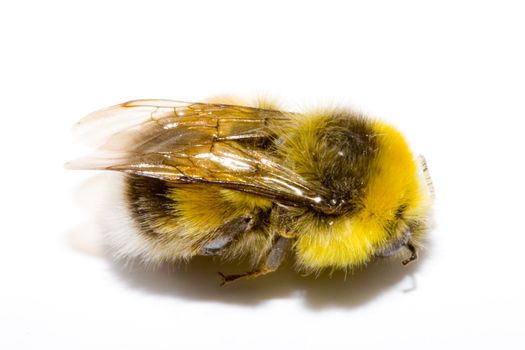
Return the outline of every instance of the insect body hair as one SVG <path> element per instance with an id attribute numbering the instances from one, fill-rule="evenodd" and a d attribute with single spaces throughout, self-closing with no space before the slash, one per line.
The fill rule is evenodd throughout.
<path id="1" fill-rule="evenodd" d="M 322 187 L 327 195 L 326 200 L 341 204 L 346 210 L 333 216 L 313 210 L 291 210 L 296 213 L 291 219 L 298 237 L 295 246 L 298 264 L 302 270 L 313 271 L 328 267 L 344 268 L 362 266 L 377 256 L 386 255 L 398 242 L 407 243 L 406 236 L 412 226 L 415 232 L 422 232 L 427 212 L 428 197 L 424 192 L 418 176 L 416 162 L 403 137 L 396 129 L 379 121 L 368 119 L 351 111 L 338 111 L 312 114 L 298 121 L 296 129 L 287 131 L 280 152 L 299 174 Z"/>

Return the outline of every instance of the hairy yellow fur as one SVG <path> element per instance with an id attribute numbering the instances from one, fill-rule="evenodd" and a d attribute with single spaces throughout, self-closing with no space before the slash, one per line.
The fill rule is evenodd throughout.
<path id="1" fill-rule="evenodd" d="M 267 209 L 272 206 L 272 202 L 256 196 L 240 192 L 212 186 L 197 185 L 173 187 L 167 195 L 175 204 L 171 210 L 173 219 L 167 216 L 158 219 L 157 226 L 162 238 L 155 248 L 154 253 L 164 260 L 173 260 L 173 258 L 189 258 L 197 253 L 195 249 L 196 245 L 216 238 L 214 231 L 228 221 L 244 215 L 248 215 L 259 209 Z M 240 236 L 229 248 L 227 258 L 237 258 L 245 256 L 249 256 L 253 265 L 258 263 L 271 247 L 271 234 L 255 229 Z"/>
<path id="2" fill-rule="evenodd" d="M 284 129 L 280 131 L 280 135 L 285 141 L 286 146 L 279 149 L 283 158 L 293 162 L 293 166 L 295 170 L 303 175 L 305 179 L 310 180 L 310 175 L 318 173 L 317 167 L 321 165 L 319 162 L 313 162 L 304 156 L 319 153 L 319 146 L 316 135 L 318 130 L 324 128 L 327 118 L 322 114 L 313 114 L 308 116 L 293 116 L 297 124 Z"/>
<path id="3" fill-rule="evenodd" d="M 417 171 L 415 159 L 402 135 L 395 128 L 377 121 L 372 123 L 378 144 L 378 151 L 369 170 L 369 179 L 361 205 L 362 209 L 358 213 L 322 221 L 306 220 L 302 221 L 297 228 L 300 232 L 295 246 L 298 264 L 302 269 L 310 271 L 327 267 L 350 268 L 364 264 L 371 260 L 376 252 L 384 248 L 391 238 L 386 230 L 388 222 L 393 220 L 398 207 L 403 204 L 411 215 L 419 215 L 426 214 L 425 210 L 428 197 L 423 193 Z M 315 119 L 304 124 L 305 132 L 300 134 L 304 136 L 310 134 L 312 129 L 321 121 Z M 312 139 L 304 138 L 302 147 L 316 147 L 310 144 Z"/>

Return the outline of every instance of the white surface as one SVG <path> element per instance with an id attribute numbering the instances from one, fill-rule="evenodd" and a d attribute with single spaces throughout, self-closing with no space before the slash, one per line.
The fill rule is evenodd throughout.
<path id="1" fill-rule="evenodd" d="M 523 10 L 519 1 L 423 2 L 364 1 L 360 3 L 249 2 L 115 2 L 22 1 L 0 4 L 1 52 L 0 56 L 1 120 L 1 215 L 3 226 L 0 237 L 0 349 L 187 349 L 191 348 L 260 349 L 294 348 L 411 349 L 475 348 L 480 349 L 524 349 L 524 247 L 524 95 L 525 68 Z M 298 276 L 286 268 L 267 278 L 219 289 L 216 271 L 222 268 L 202 259 L 173 272 L 125 271 L 101 257 L 77 250 L 75 240 L 97 230 L 86 209 L 79 206 L 78 186 L 92 174 L 63 171 L 62 163 L 84 152 L 73 140 L 69 129 L 76 120 L 95 109 L 136 98 L 168 98 L 193 101 L 224 93 L 251 95 L 261 93 L 277 96 L 295 106 L 313 106 L 324 102 L 352 106 L 398 125 L 416 150 L 426 156 L 436 189 L 435 227 L 425 257 L 407 269 L 396 263 L 375 266 L 344 281 L 340 273 L 315 279 Z"/>

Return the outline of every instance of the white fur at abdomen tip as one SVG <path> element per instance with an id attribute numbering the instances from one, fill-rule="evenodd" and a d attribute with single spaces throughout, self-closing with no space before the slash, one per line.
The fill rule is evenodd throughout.
<path id="1" fill-rule="evenodd" d="M 113 257 L 118 260 L 123 260 L 127 262 L 138 261 L 150 265 L 158 262 L 153 250 L 151 243 L 142 237 L 136 224 L 131 216 L 128 200 L 125 191 L 125 175 L 118 173 L 107 173 L 103 192 L 104 194 L 104 201 L 97 215 L 102 229 L 104 243 Z"/>

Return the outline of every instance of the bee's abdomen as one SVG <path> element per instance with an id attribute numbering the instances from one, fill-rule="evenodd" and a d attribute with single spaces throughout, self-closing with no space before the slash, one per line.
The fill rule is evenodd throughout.
<path id="1" fill-rule="evenodd" d="M 169 196 L 170 186 L 166 181 L 154 178 L 130 175 L 125 178 L 125 196 L 131 218 L 137 226 L 139 232 L 147 238 L 155 238 L 159 236 L 161 228 L 159 222 L 170 222 L 175 223 L 177 219 L 176 212 L 172 209 L 176 207 L 175 199 Z"/>
<path id="2" fill-rule="evenodd" d="M 236 257 L 251 255 L 253 261 L 258 261 L 271 242 L 271 238 L 263 227 L 267 224 L 265 220 L 271 206 L 271 202 L 216 186 L 200 184 L 183 185 L 157 179 L 140 176 L 126 176 L 124 196 L 130 219 L 136 229 L 136 234 L 144 243 L 151 261 L 168 261 L 186 259 L 203 253 L 212 241 L 222 238 L 233 241 L 217 254 L 228 257 Z M 243 228 L 235 223 L 244 218 L 252 218 L 252 224 Z"/>

